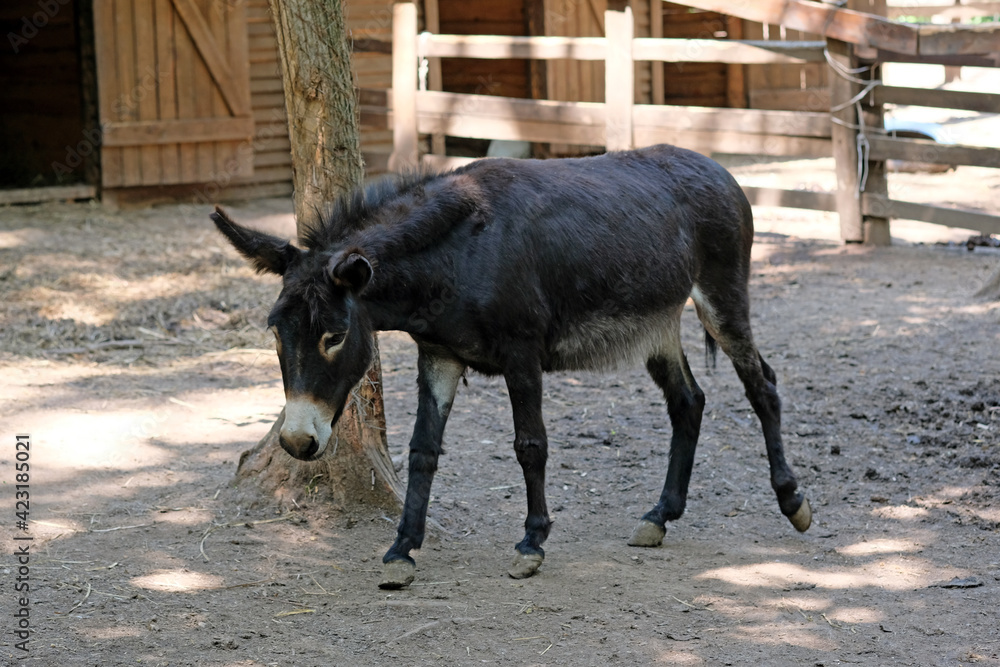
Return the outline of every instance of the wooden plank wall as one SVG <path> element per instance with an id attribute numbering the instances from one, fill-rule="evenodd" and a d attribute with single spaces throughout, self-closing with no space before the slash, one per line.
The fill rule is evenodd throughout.
<path id="1" fill-rule="evenodd" d="M 634 88 L 634 102 L 638 104 L 647 104 L 652 102 L 652 70 L 656 63 L 639 61 L 634 64 L 635 71 Z M 651 4 L 654 2 L 662 4 L 662 0 L 656 0 L 640 1 L 631 2 L 634 19 L 634 37 L 639 38 L 652 37 L 652 17 Z"/>
<path id="2" fill-rule="evenodd" d="M 825 63 L 746 65 L 747 90 L 750 108 L 760 109 L 821 111 L 829 109 L 829 90 L 828 67 Z M 780 40 L 797 41 L 821 40 L 821 36 L 775 25 L 769 25 L 743 20 L 744 39 L 776 41 Z"/>
<path id="3" fill-rule="evenodd" d="M 245 0 L 246 33 L 237 37 L 246 40 L 248 59 L 235 65 L 249 68 L 250 109 L 253 122 L 252 149 L 252 173 L 235 175 L 224 169 L 214 177 L 199 182 L 183 176 L 172 185 L 105 188 L 101 197 L 107 205 L 139 206 L 162 202 L 193 201 L 204 203 L 234 199 L 290 195 L 292 191 L 291 162 L 282 84 L 273 26 L 266 0 Z M 178 17 L 169 24 L 157 23 L 157 31 L 171 39 L 163 41 L 164 50 L 157 52 L 161 62 L 176 61 L 172 72 L 165 69 L 159 97 L 161 118 L 170 118 L 172 108 L 180 118 L 194 118 L 219 112 L 223 101 L 204 96 L 192 96 L 190 83 L 181 87 L 172 99 L 170 94 L 175 88 L 172 77 L 186 81 L 201 78 L 198 89 L 213 88 L 205 78 L 209 76 L 188 48 L 170 49 L 169 41 L 176 40 L 179 44 L 190 46 L 190 37 Z M 189 143 L 175 146 L 173 157 L 165 150 L 162 163 L 165 176 L 175 172 L 182 174 L 199 173 L 209 156 L 206 149 L 212 146 Z M 156 14 L 161 17 L 168 15 L 170 0 L 156 0 Z M 245 139 L 235 142 L 246 150 Z M 121 167 L 111 164 L 112 169 Z"/>
<path id="4" fill-rule="evenodd" d="M 548 99 L 558 101 L 601 102 L 605 100 L 604 61 L 586 61 L 548 60 L 546 76 L 548 84 Z M 546 36 L 593 37 L 605 37 L 604 13 L 607 8 L 607 0 L 544 0 L 544 27 Z"/>
<path id="5" fill-rule="evenodd" d="M 237 182 L 261 184 L 261 192 L 272 196 L 290 194 L 292 190 L 291 158 L 281 74 L 276 39 L 267 0 L 247 0 L 251 68 L 250 72 L 251 102 L 255 124 L 255 140 L 254 175 Z M 374 39 L 389 42 L 391 38 L 391 0 L 351 0 L 345 4 L 347 27 L 354 39 Z M 353 53 L 354 85 L 364 88 L 387 89 L 391 87 L 391 55 L 376 53 Z M 392 149 L 392 130 L 363 128 L 361 134 L 361 149 L 368 156 L 388 155 Z"/>
<path id="6" fill-rule="evenodd" d="M 254 122 L 254 175 L 238 180 L 243 184 L 252 184 L 260 186 L 261 196 L 281 196 L 291 194 L 292 190 L 291 158 L 282 80 L 273 23 L 267 0 L 247 0 L 247 17 L 249 44 L 251 105 Z"/>
<path id="7" fill-rule="evenodd" d="M 348 0 L 344 5 L 347 27 L 353 39 L 372 39 L 387 42 L 392 40 L 392 0 Z M 390 54 L 353 52 L 352 63 L 355 87 L 373 89 L 390 89 L 392 80 L 392 59 Z M 387 129 L 361 128 L 361 147 L 368 163 L 367 174 L 378 173 L 392 151 L 392 131 Z"/>
<path id="8" fill-rule="evenodd" d="M 727 65 L 720 63 L 684 63 L 663 63 L 664 73 L 664 99 L 653 102 L 662 104 L 727 107 Z M 717 12 L 697 10 L 675 3 L 663 3 L 663 37 L 683 39 L 710 39 L 723 37 L 726 33 L 726 18 Z"/>
<path id="9" fill-rule="evenodd" d="M 4 101 L 0 108 L 0 188 L 38 186 L 84 181 L 84 166 L 81 161 L 98 149 L 93 134 L 88 141 L 83 131 L 80 70 L 76 37 L 75 4 L 57 5 L 58 9 L 52 16 L 40 9 L 37 0 L 6 0 L 0 4 L 0 32 L 3 36 L 3 47 L 0 51 L 0 86 Z M 32 21 L 37 14 L 45 19 L 40 28 Z M 69 172 L 53 169 L 53 163 L 59 163 Z"/>
<path id="10" fill-rule="evenodd" d="M 655 103 L 685 105 L 790 110 L 820 110 L 828 107 L 829 93 L 826 63 L 812 63 L 801 65 L 772 64 L 762 65 L 728 65 L 720 63 L 664 63 L 664 99 Z M 773 25 L 767 25 L 728 17 L 718 12 L 694 9 L 679 3 L 663 3 L 663 37 L 675 38 L 711 39 L 720 38 L 778 41 L 782 40 L 797 41 L 818 40 L 818 36 Z"/>
<path id="11" fill-rule="evenodd" d="M 531 97 L 528 76 L 529 68 L 528 61 L 522 59 L 480 60 L 445 58 L 441 61 L 443 91 L 520 98 Z M 474 34 L 523 36 L 527 34 L 527 23 L 523 2 L 506 0 L 501 2 L 485 0 L 438 0 L 440 34 L 470 35 Z"/>
<path id="12" fill-rule="evenodd" d="M 825 62 L 797 65 L 750 65 L 746 67 L 749 103 L 752 108 L 765 109 L 820 111 L 829 109 L 829 69 Z M 790 29 L 774 24 L 767 25 L 755 22 L 743 21 L 744 38 L 752 40 L 764 39 L 769 40 L 807 41 L 824 39 L 821 35 Z M 886 15 L 885 0 L 848 0 L 848 6 L 852 9 L 878 15 Z"/>
<path id="13" fill-rule="evenodd" d="M 224 184 L 232 177 L 248 176 L 252 171 L 248 141 L 252 130 L 248 107 L 249 101 L 245 15 L 241 4 L 216 4 L 206 0 L 119 0 L 94 3 L 94 18 L 100 123 L 102 127 L 101 182 L 107 188 L 205 183 Z"/>
<path id="14" fill-rule="evenodd" d="M 252 175 L 234 177 L 222 189 L 211 188 L 211 198 L 221 199 L 247 197 L 285 196 L 292 193 L 292 171 L 282 79 L 273 22 L 267 0 L 246 0 L 251 109 L 254 122 Z M 352 0 L 347 8 L 348 27 L 354 37 L 359 39 L 364 37 L 388 41 L 391 37 L 391 1 Z M 356 54 L 354 58 L 354 76 L 356 85 L 385 89 L 391 86 L 391 57 L 385 54 Z M 116 193 L 121 203 L 136 203 L 172 197 L 187 198 L 193 194 L 197 199 L 205 188 L 199 183 L 180 188 L 156 191 L 140 188 L 122 190 Z M 387 155 L 391 150 L 391 130 L 362 129 L 362 151 L 367 155 Z"/>

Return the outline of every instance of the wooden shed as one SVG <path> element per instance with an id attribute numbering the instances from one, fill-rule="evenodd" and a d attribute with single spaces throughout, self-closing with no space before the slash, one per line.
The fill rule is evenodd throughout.
<path id="1" fill-rule="evenodd" d="M 275 37 L 267 0 L 6 0 L 0 7 L 0 28 L 8 43 L 0 52 L 0 86 L 8 101 L 0 107 L 0 203 L 100 195 L 105 201 L 136 202 L 290 195 L 292 179 L 282 84 Z M 345 7 L 350 30 L 359 36 L 387 41 L 391 39 L 391 0 L 350 0 Z M 358 53 L 354 63 L 356 86 L 387 89 L 391 81 L 391 59 L 387 53 Z M 391 133 L 372 129 L 363 136 L 364 147 L 382 164 L 391 146 Z"/>

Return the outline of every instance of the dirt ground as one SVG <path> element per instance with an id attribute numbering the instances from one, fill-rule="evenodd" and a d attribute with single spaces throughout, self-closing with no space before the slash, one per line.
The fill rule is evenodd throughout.
<path id="1" fill-rule="evenodd" d="M 636 520 L 655 503 L 665 474 L 670 428 L 662 396 L 640 368 L 609 374 L 564 373 L 547 376 L 545 411 L 551 441 L 548 492 L 555 522 L 541 571 L 530 580 L 512 581 L 504 573 L 523 528 L 524 487 L 512 450 L 512 424 L 502 381 L 473 375 L 458 393 L 430 511 L 440 526 L 417 554 L 417 580 L 407 591 L 379 591 L 380 558 L 393 539 L 397 517 L 332 508 L 303 491 L 295 506 L 284 508 L 231 487 L 239 454 L 261 439 L 282 406 L 280 374 L 263 318 L 278 290 L 275 278 L 255 276 L 217 236 L 203 207 L 181 206 L 111 213 L 91 204 L 0 208 L 0 399 L 3 560 L 0 566 L 0 663 L 51 665 L 289 666 L 414 664 L 589 665 L 620 664 L 725 665 L 1000 665 L 1000 362 L 997 351 L 1000 304 L 975 301 L 971 294 L 1000 261 L 998 252 L 933 241 L 964 241 L 970 232 L 897 222 L 893 248 L 843 247 L 833 215 L 793 210 L 759 209 L 752 288 L 755 337 L 780 379 L 787 451 L 814 508 L 814 525 L 800 536 L 780 514 L 769 486 L 761 432 L 727 359 L 706 370 L 694 312 L 685 313 L 685 346 L 708 401 L 687 510 L 658 549 L 634 549 L 624 544 Z M 394 457 L 404 452 L 415 409 L 415 350 L 405 335 L 381 336 L 389 442 Z M 26 657 L 14 635 L 16 536 L 30 535 L 30 640 Z M 31 434 L 30 521 L 27 533 L 15 529 L 15 433 Z M 995 207 L 999 183 L 962 168 L 934 179 L 934 186 Z M 267 200 L 232 206 L 235 219 L 291 235 L 288 201 Z M 737 167 L 746 182 L 783 168 L 808 181 L 802 165 L 753 163 Z M 926 191 L 929 175 L 912 175 L 909 192 Z"/>

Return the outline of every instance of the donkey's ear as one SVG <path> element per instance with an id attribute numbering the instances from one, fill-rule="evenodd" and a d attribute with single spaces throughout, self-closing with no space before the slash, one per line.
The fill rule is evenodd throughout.
<path id="1" fill-rule="evenodd" d="M 332 282 L 336 285 L 349 288 L 355 293 L 361 293 L 369 283 L 373 274 L 373 267 L 369 260 L 361 253 L 360 248 L 335 254 L 328 262 L 328 273 Z"/>
<path id="2" fill-rule="evenodd" d="M 221 233 L 227 238 L 240 254 L 244 256 L 258 273 L 268 272 L 283 275 L 291 264 L 301 252 L 287 241 L 278 237 L 240 225 L 232 220 L 219 206 L 210 216 Z"/>

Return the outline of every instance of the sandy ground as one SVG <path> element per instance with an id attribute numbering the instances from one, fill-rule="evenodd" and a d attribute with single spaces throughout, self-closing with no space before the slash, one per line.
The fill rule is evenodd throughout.
<path id="1" fill-rule="evenodd" d="M 755 332 L 762 352 L 778 373 L 788 454 L 815 509 L 813 529 L 798 536 L 780 514 L 769 488 L 761 434 L 728 361 L 706 370 L 693 311 L 685 315 L 684 343 L 708 401 L 687 514 L 671 526 L 661 549 L 632 549 L 624 545 L 636 518 L 652 506 L 663 480 L 670 429 L 662 398 L 641 368 L 610 374 L 555 374 L 547 378 L 545 412 L 551 439 L 548 490 L 555 523 L 542 570 L 530 580 L 512 581 L 504 573 L 524 517 L 523 482 L 511 448 L 512 428 L 503 382 L 472 375 L 456 401 L 430 511 L 440 525 L 417 556 L 419 578 L 407 591 L 377 590 L 381 555 L 393 539 L 396 516 L 348 512 L 315 501 L 304 488 L 296 506 L 280 507 L 231 488 L 237 459 L 266 432 L 282 405 L 280 374 L 263 319 L 279 287 L 273 278 L 255 276 L 217 237 L 201 208 L 169 207 L 113 214 L 89 205 L 0 208 L 0 398 L 3 561 L 0 565 L 0 662 L 46 665 L 283 665 L 492 664 L 512 665 L 699 664 L 1000 665 L 997 601 L 1000 590 L 1000 368 L 996 353 L 1000 306 L 970 297 L 1000 259 L 994 251 L 961 247 L 971 232 L 896 221 L 893 248 L 843 247 L 832 214 L 759 209 L 752 288 Z M 415 408 L 415 353 L 406 336 L 381 336 L 390 452 L 403 454 Z M 14 536 L 30 536 L 30 638 L 27 655 L 16 646 L 17 576 Z M 996 202 L 997 185 L 976 170 L 933 177 L 937 193 L 963 192 L 982 208 Z M 16 529 L 15 434 L 31 434 L 29 530 Z M 235 218 L 291 235 L 289 203 L 269 199 L 232 207 Z M 736 169 L 744 183 L 787 169 L 804 182 L 826 179 L 820 166 L 754 163 Z M 922 192 L 927 176 L 917 174 L 899 186 Z"/>

